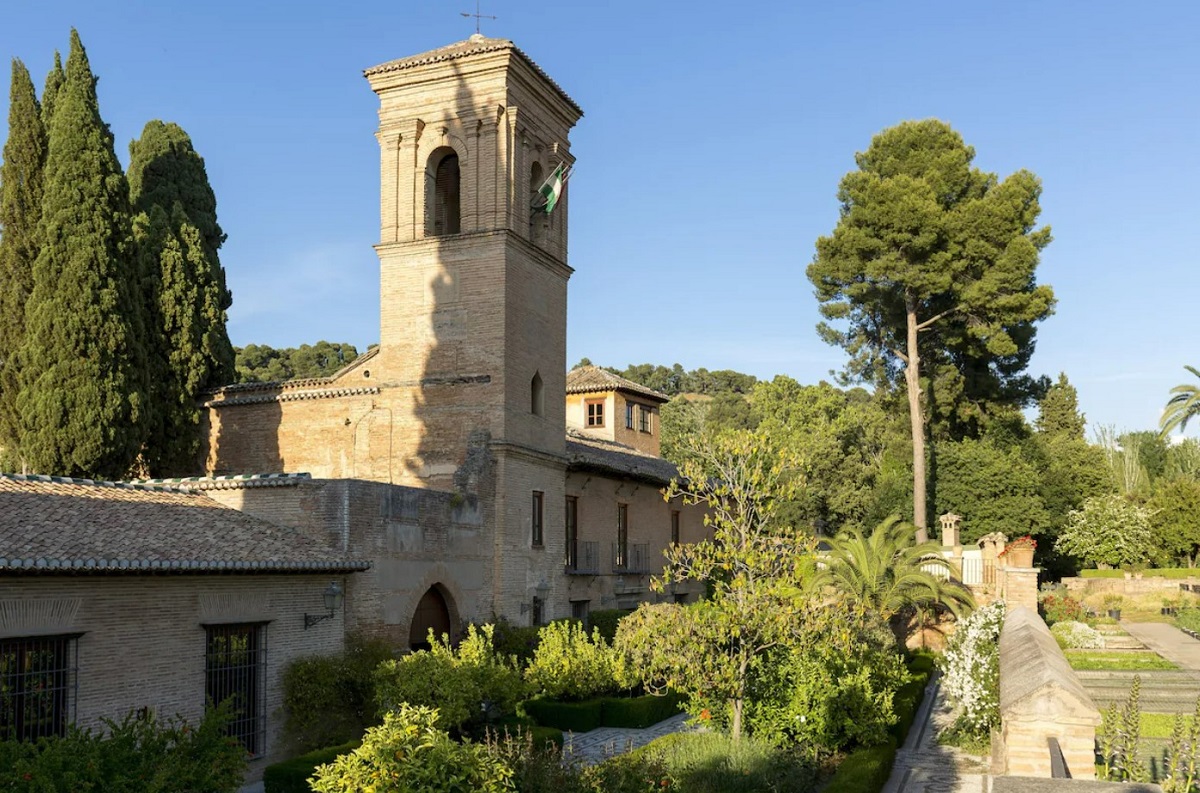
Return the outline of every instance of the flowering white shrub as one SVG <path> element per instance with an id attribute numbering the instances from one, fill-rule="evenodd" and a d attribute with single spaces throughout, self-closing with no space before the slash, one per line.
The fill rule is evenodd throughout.
<path id="1" fill-rule="evenodd" d="M 1054 624 L 1051 628 L 1051 632 L 1061 647 L 1071 649 L 1101 649 L 1105 646 L 1103 636 L 1093 628 L 1083 623 L 1074 621 L 1062 621 Z"/>
<path id="2" fill-rule="evenodd" d="M 980 608 L 965 620 L 959 622 L 954 634 L 949 639 L 943 661 L 943 685 L 948 697 L 957 710 L 956 729 L 982 736 L 999 724 L 999 659 L 998 640 L 1006 612 L 1005 605 L 1001 600 Z"/>

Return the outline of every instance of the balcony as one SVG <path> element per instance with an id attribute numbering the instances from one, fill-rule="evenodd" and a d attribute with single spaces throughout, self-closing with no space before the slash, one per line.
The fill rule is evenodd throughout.
<path id="1" fill-rule="evenodd" d="M 599 543 L 595 541 L 576 542 L 568 544 L 565 571 L 568 575 L 595 575 L 599 573 Z"/>
<path id="2" fill-rule="evenodd" d="M 628 544 L 612 543 L 612 573 L 617 574 L 629 573 L 640 574 L 649 572 L 649 559 L 648 544 Z"/>

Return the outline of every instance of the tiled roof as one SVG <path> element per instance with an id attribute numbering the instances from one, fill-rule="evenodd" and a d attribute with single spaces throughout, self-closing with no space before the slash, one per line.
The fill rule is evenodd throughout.
<path id="1" fill-rule="evenodd" d="M 299 532 L 272 524 L 221 504 L 203 494 L 171 485 L 97 482 L 53 477 L 0 474 L 0 570 L 39 573 L 90 572 L 301 572 L 366 570 L 369 562 L 346 559 Z"/>
<path id="2" fill-rule="evenodd" d="M 490 38 L 475 34 L 468 39 L 420 54 L 391 61 L 364 70 L 364 76 L 369 77 L 374 75 L 406 69 L 434 63 L 459 59 L 475 54 L 506 50 L 511 50 L 540 76 L 555 89 L 558 94 L 581 116 L 583 111 L 550 76 L 509 39 Z"/>
<path id="3" fill-rule="evenodd" d="M 577 470 L 594 470 L 666 485 L 679 474 L 674 464 L 662 458 L 646 454 L 625 445 L 592 437 L 574 430 L 568 430 L 566 444 L 569 468 Z"/>
<path id="4" fill-rule="evenodd" d="M 181 488 L 189 491 L 220 490 L 228 490 L 271 487 L 294 487 L 303 482 L 311 481 L 311 475 L 307 473 L 269 473 L 265 474 L 246 474 L 206 477 L 200 476 L 176 478 L 136 480 L 132 484 L 159 489 Z"/>
<path id="5" fill-rule="evenodd" d="M 376 356 L 380 348 L 376 345 L 363 353 L 334 373 L 326 377 L 306 378 L 278 381 L 236 383 L 205 389 L 201 393 L 210 395 L 233 394 L 257 391 L 278 391 L 282 389 L 326 389 L 350 370 L 367 362 Z M 363 390 L 355 387 L 344 387 L 336 390 Z"/>
<path id="6" fill-rule="evenodd" d="M 663 403 L 670 401 L 669 397 L 662 393 L 627 379 L 598 366 L 582 366 L 569 371 L 566 378 L 566 394 L 611 391 L 625 391 Z"/>

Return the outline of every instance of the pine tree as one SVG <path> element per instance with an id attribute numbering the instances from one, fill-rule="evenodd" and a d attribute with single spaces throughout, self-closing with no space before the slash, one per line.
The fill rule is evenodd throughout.
<path id="1" fill-rule="evenodd" d="M 93 74 L 77 32 L 72 30 L 65 80 L 54 101 L 44 179 L 44 193 L 39 234 L 43 244 L 34 266 L 33 290 L 26 307 L 27 333 L 21 353 L 19 408 L 21 420 L 21 449 L 31 467 L 41 473 L 114 478 L 125 476 L 138 455 L 144 438 L 145 368 L 140 288 L 131 251 L 128 187 L 113 148 L 112 135 L 100 116 Z"/>
<path id="2" fill-rule="evenodd" d="M 195 399 L 202 388 L 232 381 L 234 372 L 234 352 L 226 331 L 226 311 L 231 301 L 217 252 L 225 237 L 217 221 L 215 196 L 208 181 L 203 160 L 195 151 L 187 133 L 176 124 L 153 120 L 147 124 L 140 139 L 130 144 L 129 182 L 135 217 L 134 228 L 143 270 L 152 289 L 150 293 L 151 338 L 157 350 L 150 368 L 156 373 L 155 416 L 146 456 L 154 474 L 189 473 L 199 447 L 199 414 Z"/>
<path id="3" fill-rule="evenodd" d="M 66 80 L 60 54 L 57 50 L 54 54 L 54 64 L 48 75 L 44 86 L 41 104 L 41 116 L 42 124 L 48 135 L 56 100 L 63 84 Z"/>
<path id="4" fill-rule="evenodd" d="M 1036 424 L 1038 431 L 1046 435 L 1061 435 L 1077 439 L 1083 439 L 1086 425 L 1085 418 L 1079 411 L 1077 390 L 1069 382 L 1064 372 L 1060 373 L 1057 383 L 1050 387 L 1039 404 L 1039 414 Z"/>
<path id="5" fill-rule="evenodd" d="M 14 470 L 18 461 L 17 370 L 16 354 L 22 345 L 25 333 L 25 308 L 33 283 L 33 265 L 39 250 L 38 226 L 43 195 L 43 174 L 47 143 L 34 86 L 27 69 L 21 61 L 13 59 L 9 112 L 9 130 L 0 167 L 0 459 L 12 464 Z"/>

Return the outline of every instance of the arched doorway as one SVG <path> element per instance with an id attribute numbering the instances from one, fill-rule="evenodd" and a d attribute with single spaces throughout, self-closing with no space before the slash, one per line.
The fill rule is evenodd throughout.
<path id="1" fill-rule="evenodd" d="M 428 633 L 431 628 L 435 635 L 449 634 L 451 630 L 451 621 L 449 608 L 445 599 L 436 585 L 430 587 L 420 599 L 413 616 L 410 632 L 410 646 L 412 650 L 428 649 L 430 645 L 428 639 Z"/>

